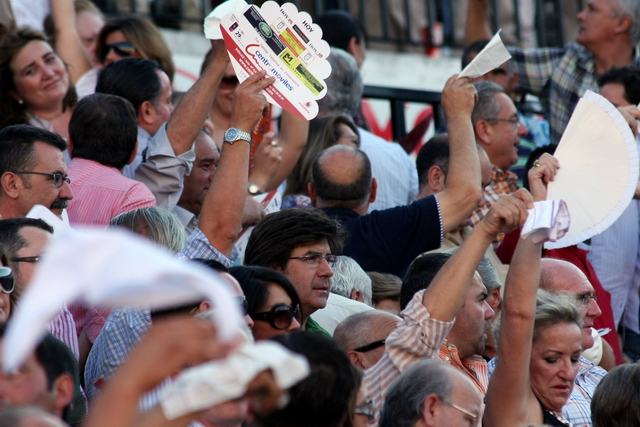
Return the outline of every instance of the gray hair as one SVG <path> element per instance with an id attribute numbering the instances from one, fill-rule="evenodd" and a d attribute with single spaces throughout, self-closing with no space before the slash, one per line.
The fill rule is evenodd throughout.
<path id="1" fill-rule="evenodd" d="M 557 295 L 549 292 L 542 289 L 538 289 L 536 299 L 536 312 L 534 325 L 532 342 L 536 341 L 544 330 L 551 326 L 562 323 L 572 323 L 582 328 L 582 321 L 580 312 L 576 305 L 576 300 L 574 296 Z M 499 345 L 499 337 L 502 316 L 495 321 L 493 328 L 495 342 Z"/>
<path id="2" fill-rule="evenodd" d="M 501 107 L 499 102 L 495 97 L 496 94 L 505 93 L 503 88 L 499 85 L 491 81 L 480 81 L 473 84 L 478 93 L 478 100 L 474 107 L 471 118 L 474 125 L 481 120 L 486 120 L 496 118 L 500 111 Z"/>
<path id="3" fill-rule="evenodd" d="M 487 257 L 483 257 L 478 266 L 477 271 L 481 277 L 482 281 L 486 288 L 488 293 L 491 293 L 494 289 L 502 287 L 502 284 L 499 279 L 495 268 Z"/>
<path id="4" fill-rule="evenodd" d="M 333 269 L 334 274 L 332 278 L 331 292 L 349 299 L 353 289 L 359 290 L 362 293 L 365 304 L 372 306 L 372 283 L 370 278 L 357 262 L 351 258 L 346 256 L 338 256 L 338 259 Z"/>
<path id="5" fill-rule="evenodd" d="M 327 87 L 327 93 L 322 99 L 318 100 L 320 115 L 339 115 L 343 114 L 352 117 L 357 114 L 362 97 L 364 88 L 362 78 L 358 69 L 354 58 L 342 49 L 335 48 L 331 48 L 331 53 L 327 59 L 331 65 L 332 69 L 330 76 L 325 80 Z"/>
<path id="6" fill-rule="evenodd" d="M 380 417 L 379 427 L 413 427 L 417 421 L 421 419 L 423 415 L 424 401 L 429 395 L 434 394 L 445 403 L 450 400 L 452 388 L 450 378 L 452 367 L 441 361 L 431 359 L 416 362 L 391 384 L 388 390 Z"/>
<path id="7" fill-rule="evenodd" d="M 629 29 L 629 34 L 630 40 L 635 47 L 640 43 L 640 2 L 637 0 L 618 0 L 619 14 L 629 17 L 631 22 Z"/>
<path id="8" fill-rule="evenodd" d="M 136 209 L 121 214 L 115 217 L 110 221 L 109 228 L 121 227 L 148 238 L 160 245 L 177 253 L 183 249 L 185 242 L 185 232 L 184 228 L 175 215 L 168 211 L 157 207 L 149 207 Z"/>

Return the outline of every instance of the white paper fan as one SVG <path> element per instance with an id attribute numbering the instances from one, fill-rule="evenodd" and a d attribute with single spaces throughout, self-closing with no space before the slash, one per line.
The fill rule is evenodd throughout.
<path id="1" fill-rule="evenodd" d="M 619 217 L 632 200 L 639 176 L 639 162 L 636 142 L 628 124 L 618 110 L 607 99 L 589 90 L 584 97 L 578 102 L 554 155 L 561 164 L 554 181 L 548 185 L 547 200 L 561 199 L 566 201 L 571 218 L 571 227 L 564 237 L 555 242 L 547 242 L 544 248 L 551 249 L 565 247 L 576 244 L 604 231 Z"/>

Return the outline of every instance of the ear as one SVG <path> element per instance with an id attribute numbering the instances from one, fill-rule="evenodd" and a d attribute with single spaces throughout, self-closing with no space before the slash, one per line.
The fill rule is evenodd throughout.
<path id="1" fill-rule="evenodd" d="M 349 54 L 355 58 L 355 57 L 357 53 L 357 44 L 356 37 L 352 37 L 349 41 L 347 46 L 347 50 Z"/>
<path id="2" fill-rule="evenodd" d="M 370 196 L 368 202 L 371 203 L 375 202 L 377 195 L 377 182 L 376 178 L 372 178 L 372 183 L 371 187 Z"/>
<path id="3" fill-rule="evenodd" d="M 11 172 L 5 172 L 0 179 L 1 186 L 3 191 L 9 198 L 14 199 L 20 198 L 19 197 L 22 189 L 24 185 L 21 179 L 18 175 Z"/>
<path id="4" fill-rule="evenodd" d="M 501 301 L 501 295 L 500 293 L 501 287 L 497 287 L 492 290 L 490 297 L 492 299 L 492 303 L 490 304 L 491 308 L 495 311 L 499 306 Z"/>
<path id="5" fill-rule="evenodd" d="M 138 115 L 138 121 L 151 126 L 154 122 L 156 111 L 155 106 L 149 101 L 145 101 L 140 105 L 140 109 Z"/>
<path id="6" fill-rule="evenodd" d="M 428 172 L 428 184 L 433 194 L 437 194 L 445 189 L 445 178 L 444 171 L 438 166 L 432 166 Z"/>
<path id="7" fill-rule="evenodd" d="M 307 189 L 309 196 L 311 200 L 311 203 L 313 207 L 316 207 L 317 201 L 317 195 L 315 191 L 315 189 L 312 183 L 310 183 L 312 182 L 308 183 Z"/>
<path id="8" fill-rule="evenodd" d="M 617 18 L 619 19 L 619 23 L 613 31 L 617 34 L 621 34 L 628 33 L 631 25 L 631 20 L 629 16 L 625 15 L 624 16 Z"/>
<path id="9" fill-rule="evenodd" d="M 198 313 L 207 311 L 212 309 L 213 307 L 210 301 L 206 300 L 203 300 L 197 310 Z"/>
<path id="10" fill-rule="evenodd" d="M 438 415 L 439 399 L 436 395 L 432 393 L 427 396 L 423 404 L 423 421 L 426 426 L 436 426 L 438 421 Z"/>
<path id="11" fill-rule="evenodd" d="M 136 143 L 129 159 L 127 162 L 127 165 L 131 164 L 134 161 L 137 154 L 139 142 L 136 138 Z"/>
<path id="12" fill-rule="evenodd" d="M 360 355 L 358 352 L 352 351 L 348 351 L 347 355 L 351 363 L 360 369 L 364 370 L 365 368 L 360 359 Z"/>
<path id="13" fill-rule="evenodd" d="M 74 147 L 72 139 L 69 136 L 67 140 L 68 148 L 68 152 L 71 159 L 75 158 L 74 157 L 72 153 L 73 153 L 73 147 Z"/>
<path id="14" fill-rule="evenodd" d="M 362 292 L 356 289 L 351 290 L 350 299 L 355 300 L 360 302 L 364 302 L 364 300 Z"/>
<path id="15" fill-rule="evenodd" d="M 52 389 L 54 396 L 54 400 L 55 408 L 61 411 L 72 401 L 75 394 L 75 388 L 73 380 L 71 375 L 64 373 L 59 376 L 54 382 Z"/>
<path id="16" fill-rule="evenodd" d="M 491 132 L 489 123 L 485 120 L 479 120 L 474 126 L 475 133 L 477 142 L 480 143 L 483 147 L 490 144 L 490 138 Z"/>

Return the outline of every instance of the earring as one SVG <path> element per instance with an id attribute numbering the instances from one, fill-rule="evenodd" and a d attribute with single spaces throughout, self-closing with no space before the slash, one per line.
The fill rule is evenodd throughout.
<path id="1" fill-rule="evenodd" d="M 18 99 L 18 103 L 21 105 L 25 103 L 24 102 L 22 99 Z"/>

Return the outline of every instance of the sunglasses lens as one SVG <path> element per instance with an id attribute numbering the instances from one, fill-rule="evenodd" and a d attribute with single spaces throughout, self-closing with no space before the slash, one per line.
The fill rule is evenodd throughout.
<path id="1" fill-rule="evenodd" d="M 14 289 L 15 285 L 14 277 L 13 277 L 11 269 L 7 267 L 0 267 L 0 288 L 3 292 L 7 293 L 11 293 Z"/>
<path id="2" fill-rule="evenodd" d="M 278 329 L 284 329 L 288 328 L 291 324 L 293 319 L 293 313 L 291 308 L 287 306 L 278 306 L 274 308 L 273 315 L 273 319 L 274 327 Z"/>
<path id="3" fill-rule="evenodd" d="M 120 42 L 106 45 L 107 49 L 107 54 L 112 48 L 118 56 L 125 57 L 130 57 L 134 52 L 134 48 L 130 43 L 126 42 Z"/>
<path id="4" fill-rule="evenodd" d="M 238 78 L 234 76 L 229 76 L 231 77 L 223 77 L 221 81 L 221 86 L 227 88 L 231 88 L 236 86 L 240 83 L 239 82 Z"/>

